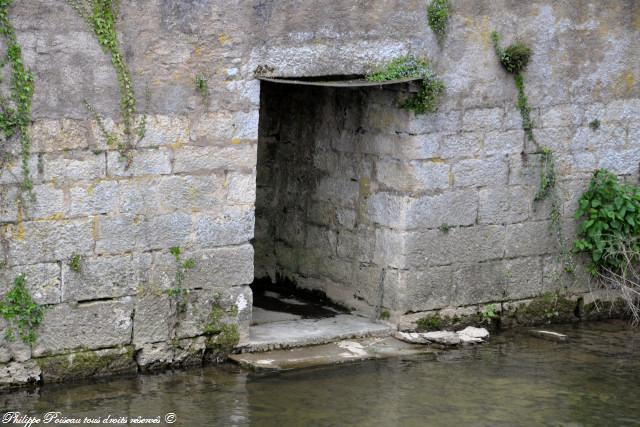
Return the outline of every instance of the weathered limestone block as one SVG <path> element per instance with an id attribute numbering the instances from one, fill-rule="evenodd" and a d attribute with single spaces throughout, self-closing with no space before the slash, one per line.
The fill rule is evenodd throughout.
<path id="1" fill-rule="evenodd" d="M 38 264 L 24 265 L 0 269 L 0 295 L 3 295 L 13 287 L 15 279 L 20 275 L 24 273 L 26 280 L 26 286 L 35 302 L 39 304 L 55 304 L 61 302 L 60 269 L 59 263 L 46 263 L 44 264 Z"/>
<path id="2" fill-rule="evenodd" d="M 512 130 L 510 131 L 495 131 L 487 132 L 484 137 L 483 148 L 483 152 L 485 156 L 517 155 L 523 150 L 525 136 L 523 130 Z"/>
<path id="3" fill-rule="evenodd" d="M 505 158 L 501 156 L 491 158 L 463 160 L 458 163 L 454 164 L 452 168 L 454 187 L 475 187 L 507 185 L 508 167 Z"/>
<path id="4" fill-rule="evenodd" d="M 37 340 L 33 347 L 33 353 L 35 357 L 58 354 L 67 351 L 77 349 L 96 349 L 130 344 L 131 339 L 133 302 L 132 298 L 126 297 L 118 300 L 94 302 L 76 305 L 66 304 L 60 304 L 46 309 L 43 322 L 37 330 Z"/>
<path id="5" fill-rule="evenodd" d="M 483 189 L 479 190 L 479 199 L 478 222 L 481 224 L 503 224 L 516 223 L 524 221 L 529 218 L 530 205 L 535 195 L 532 189 L 520 186 L 502 186 Z"/>
<path id="6" fill-rule="evenodd" d="M 69 191 L 70 195 L 70 204 L 68 212 L 69 216 L 81 216 L 103 214 L 113 212 L 119 207 L 120 185 L 117 181 L 102 180 L 89 183 L 84 183 L 71 187 Z"/>
<path id="7" fill-rule="evenodd" d="M 5 165 L 0 171 L 0 184 L 18 184 L 22 182 L 23 176 L 21 162 L 17 160 Z M 28 160 L 30 174 L 29 176 L 34 183 L 39 183 L 41 180 L 38 175 L 38 155 L 32 154 Z"/>
<path id="8" fill-rule="evenodd" d="M 106 172 L 106 159 L 104 153 L 82 152 L 51 153 L 43 155 L 44 173 L 44 180 L 60 182 L 94 180 L 105 176 Z"/>
<path id="9" fill-rule="evenodd" d="M 130 251 L 135 248 L 138 237 L 141 233 L 143 228 L 142 224 L 143 218 L 132 215 L 121 215 L 117 216 L 95 217 L 94 222 L 95 236 L 96 240 L 95 251 L 98 254 L 115 254 Z"/>
<path id="10" fill-rule="evenodd" d="M 550 221 L 540 221 L 536 222 L 528 222 L 520 224 L 507 225 L 506 253 L 508 257 L 528 256 L 549 254 L 557 250 L 557 243 L 554 234 L 552 233 Z"/>
<path id="11" fill-rule="evenodd" d="M 473 131 L 475 132 L 467 132 L 443 135 L 440 145 L 439 157 L 444 159 L 465 158 L 474 158 L 480 154 L 482 146 L 482 138 L 483 136 L 481 132 Z"/>
<path id="12" fill-rule="evenodd" d="M 15 361 L 22 362 L 29 360 L 31 357 L 31 348 L 29 344 L 24 343 L 16 333 L 17 331 L 13 331 L 14 340 L 12 341 L 7 340 L 5 334 L 9 326 L 6 320 L 0 317 L 0 363 L 6 363 L 13 360 Z"/>
<path id="13" fill-rule="evenodd" d="M 23 362 L 12 362 L 5 364 L 0 364 L 0 390 L 10 388 L 23 386 L 35 383 L 39 381 L 41 376 L 41 370 L 34 360 L 31 360 Z"/>
<path id="14" fill-rule="evenodd" d="M 186 250 L 181 256 L 183 261 L 192 258 L 195 262 L 195 266 L 187 271 L 182 287 L 186 289 L 198 288 L 203 289 L 208 289 L 229 287 L 251 283 L 253 279 L 253 246 L 246 244 L 237 246 L 195 250 Z M 150 280 L 151 288 L 165 290 L 174 286 L 176 267 L 174 256 L 167 252 L 162 252 L 154 255 L 154 260 Z"/>
<path id="15" fill-rule="evenodd" d="M 251 316 L 252 294 L 250 288 L 246 286 L 239 286 L 228 289 L 220 288 L 204 291 L 193 291 L 185 297 L 183 307 L 178 309 L 175 336 L 179 338 L 190 338 L 205 334 L 209 330 L 214 329 L 225 323 L 237 323 L 241 341 L 248 339 L 248 332 Z M 216 319 L 220 314 L 220 318 Z"/>
<path id="16" fill-rule="evenodd" d="M 456 269 L 450 266 L 445 266 L 426 269 L 417 268 L 401 272 L 405 282 L 405 286 L 402 292 L 403 300 L 403 310 L 415 312 L 431 310 L 446 307 L 452 304 L 455 290 L 453 280 L 453 273 Z"/>
<path id="17" fill-rule="evenodd" d="M 320 180 L 312 196 L 312 200 L 328 202 L 346 208 L 354 208 L 357 201 L 360 189 L 359 183 L 348 179 L 333 177 L 323 177 Z"/>
<path id="18" fill-rule="evenodd" d="M 254 234 L 255 218 L 253 207 L 231 207 L 225 208 L 222 216 L 215 216 L 208 214 L 194 215 L 195 236 L 197 244 L 203 247 L 225 246 L 243 244 L 252 239 Z"/>
<path id="19" fill-rule="evenodd" d="M 80 262 L 80 272 L 73 271 L 66 262 L 62 265 L 63 283 L 63 302 L 82 301 L 104 298 L 116 298 L 136 294 L 138 287 L 142 287 L 147 282 L 152 258 L 151 254 L 130 254 L 121 256 L 104 256 L 96 258 L 83 258 Z"/>
<path id="20" fill-rule="evenodd" d="M 243 203 L 254 204 L 256 197 L 256 178 L 255 174 L 244 174 L 232 173 L 228 178 L 228 200 L 234 203 Z"/>
<path id="21" fill-rule="evenodd" d="M 78 219 L 76 220 L 61 220 L 26 222 L 14 227 L 13 236 L 9 243 L 9 252 L 14 263 L 21 263 L 28 262 L 32 263 L 56 261 L 69 258 L 74 254 L 83 255 L 90 253 L 93 249 L 93 227 L 91 219 Z"/>
<path id="22" fill-rule="evenodd" d="M 124 346 L 117 348 L 112 348 L 94 351 L 85 351 L 39 358 L 34 359 L 41 370 L 42 380 L 45 383 L 58 382 L 86 378 L 94 378 L 116 374 L 133 373 L 137 372 L 137 367 L 134 357 L 134 351 L 132 346 Z"/>
<path id="23" fill-rule="evenodd" d="M 33 219 L 48 219 L 58 217 L 62 218 L 67 210 L 64 193 L 62 189 L 50 184 L 34 185 L 33 192 L 35 196 L 35 200 L 27 204 L 25 210 L 28 218 Z"/>
<path id="24" fill-rule="evenodd" d="M 431 230 L 423 232 L 415 232 L 408 234 L 408 241 L 407 245 L 408 251 L 407 261 L 409 266 L 418 267 L 427 265 L 432 266 L 452 264 L 461 260 L 468 262 L 480 262 L 503 257 L 506 237 L 505 226 L 491 226 L 481 226 L 454 228 L 446 232 L 438 230 Z"/>
<path id="25" fill-rule="evenodd" d="M 171 301 L 169 296 L 162 292 L 148 289 L 136 299 L 134 314 L 133 335 L 133 343 L 137 349 L 144 344 L 164 341 L 168 341 L 175 321 L 176 304 Z"/>
<path id="26" fill-rule="evenodd" d="M 530 298 L 539 295 L 544 292 L 543 279 L 543 260 L 538 257 L 527 257 L 504 260 L 504 266 L 506 279 L 505 296 L 506 299 L 521 299 Z"/>
<path id="27" fill-rule="evenodd" d="M 203 360 L 206 349 L 206 337 L 198 337 L 156 343 L 144 344 L 136 354 L 136 361 L 139 367 L 143 371 L 151 371 L 161 369 L 170 366 L 191 366 L 201 364 Z"/>
<path id="28" fill-rule="evenodd" d="M 141 232 L 138 237 L 137 247 L 143 250 L 164 249 L 177 246 L 183 247 L 191 240 L 192 218 L 190 214 L 181 212 L 177 212 L 169 214 L 147 217 L 141 224 Z"/>
<path id="29" fill-rule="evenodd" d="M 486 109 L 472 109 L 465 111 L 462 121 L 462 128 L 467 131 L 488 130 L 498 130 L 502 128 L 504 116 L 504 110 L 501 108 L 490 108 Z"/>
<path id="30" fill-rule="evenodd" d="M 385 160 L 376 162 L 377 178 L 379 183 L 384 186 L 390 189 L 405 192 L 420 192 L 445 189 L 449 187 L 449 183 L 450 165 L 444 163 L 428 161 L 417 161 L 403 162 L 395 160 Z"/>
<path id="31" fill-rule="evenodd" d="M 32 126 L 30 133 L 34 152 L 50 152 L 83 149 L 88 148 L 88 129 L 87 122 L 67 119 L 55 120 L 43 119 L 45 120 L 36 120 Z"/>
<path id="32" fill-rule="evenodd" d="M 414 229 L 437 228 L 445 224 L 451 226 L 465 226 L 475 224 L 476 222 L 478 207 L 478 193 L 474 190 L 457 190 L 431 196 L 424 196 L 417 199 L 411 204 L 406 213 L 406 224 L 405 229 Z"/>
<path id="33" fill-rule="evenodd" d="M 583 106 L 571 104 L 560 104 L 542 110 L 540 122 L 540 126 L 547 128 L 568 127 L 577 126 L 584 122 L 585 114 Z"/>
<path id="34" fill-rule="evenodd" d="M 172 146 L 178 146 L 185 143 L 189 140 L 189 122 L 187 118 L 182 116 L 152 115 L 147 118 L 146 130 L 144 138 L 138 142 L 137 147 L 145 148 L 149 147 Z"/>
<path id="35" fill-rule="evenodd" d="M 132 151 L 133 157 L 127 169 L 127 160 L 123 158 L 119 152 L 111 151 L 107 152 L 107 176 L 124 177 L 151 175 L 155 176 L 160 175 L 171 174 L 171 166 L 169 154 L 169 150 L 165 148 L 158 148 L 156 149 L 137 149 Z"/>
<path id="36" fill-rule="evenodd" d="M 225 199 L 231 191 L 231 183 L 229 182 L 228 189 L 223 175 L 211 173 L 206 176 L 175 176 L 163 177 L 157 182 L 157 186 L 152 189 L 155 195 L 150 201 L 154 199 L 155 205 L 151 203 L 145 204 L 144 209 L 140 208 L 136 209 L 137 212 L 144 213 L 160 208 L 165 211 L 173 211 L 177 210 L 190 211 L 216 209 L 225 204 Z M 250 196 L 245 195 L 245 200 L 249 200 Z M 136 189 L 136 185 L 132 184 L 132 189 Z M 252 185 L 255 187 L 255 178 Z M 255 199 L 255 188 L 253 194 Z"/>
<path id="37" fill-rule="evenodd" d="M 236 145 L 228 144 L 230 145 L 225 147 L 213 146 L 200 147 L 190 146 L 184 146 L 175 150 L 173 172 L 176 173 L 193 173 L 220 170 L 252 170 L 255 168 L 257 151 L 257 144 L 250 144 L 244 143 Z"/>
<path id="38" fill-rule="evenodd" d="M 505 296 L 508 277 L 508 274 L 502 261 L 493 261 L 489 262 L 457 266 L 453 272 L 453 285 L 452 306 L 461 306 L 502 300 Z"/>

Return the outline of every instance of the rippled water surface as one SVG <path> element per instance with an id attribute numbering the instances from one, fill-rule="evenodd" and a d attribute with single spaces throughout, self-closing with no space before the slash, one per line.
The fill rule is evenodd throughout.
<path id="1" fill-rule="evenodd" d="M 56 410 L 70 417 L 94 416 L 163 417 L 168 411 L 176 414 L 176 425 L 203 426 L 257 425 L 262 426 L 350 425 L 365 426 L 447 426 L 476 425 L 481 426 L 546 425 L 595 426 L 640 425 L 640 331 L 630 329 L 620 322 L 597 323 L 554 327 L 556 331 L 567 333 L 571 337 L 568 343 L 548 342 L 522 333 L 510 332 L 494 336 L 489 344 L 405 359 L 395 359 L 281 373 L 260 374 L 250 373 L 230 365 L 61 386 L 47 386 L 32 392 L 22 391 L 0 396 L 0 408 L 35 414 Z"/>

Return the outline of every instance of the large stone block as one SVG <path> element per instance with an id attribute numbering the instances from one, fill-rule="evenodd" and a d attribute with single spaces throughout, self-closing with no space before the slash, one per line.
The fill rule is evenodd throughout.
<path id="1" fill-rule="evenodd" d="M 49 219 L 59 217 L 64 217 L 67 210 L 67 206 L 65 200 L 65 195 L 62 189 L 50 184 L 34 185 L 33 192 L 35 196 L 35 200 L 26 204 L 26 212 L 29 219 Z"/>
<path id="2" fill-rule="evenodd" d="M 93 249 L 93 222 L 89 219 L 79 219 L 77 220 L 65 220 L 26 222 L 15 227 L 13 237 L 9 243 L 9 252 L 14 263 L 21 263 L 28 262 L 32 263 L 56 261 L 69 258 L 74 254 L 81 255 L 89 254 Z"/>
<path id="3" fill-rule="evenodd" d="M 253 247 L 247 244 L 237 246 L 194 250 L 185 250 L 181 256 L 182 260 L 193 259 L 195 263 L 194 267 L 187 270 L 182 285 L 186 289 L 196 288 L 201 289 L 224 288 L 251 283 L 253 279 Z M 153 267 L 151 271 L 150 288 L 165 290 L 176 286 L 175 277 L 177 265 L 174 256 L 165 251 L 154 255 Z"/>
<path id="4" fill-rule="evenodd" d="M 463 160 L 453 166 L 452 170 L 454 183 L 454 187 L 478 187 L 487 186 L 506 185 L 508 176 L 508 169 L 505 157 L 491 157 L 493 158 Z"/>
<path id="5" fill-rule="evenodd" d="M 232 173 L 228 178 L 228 200 L 234 203 L 240 203 L 251 204 L 255 203 L 256 195 L 256 174 L 242 174 Z"/>
<path id="6" fill-rule="evenodd" d="M 195 237 L 197 244 L 204 247 L 224 246 L 242 244 L 247 242 L 253 238 L 255 222 L 255 217 L 253 208 L 226 208 L 222 216 L 215 216 L 211 214 L 199 214 L 194 217 Z"/>
<path id="7" fill-rule="evenodd" d="M 411 268 L 424 268 L 430 266 L 446 265 L 463 261 L 468 263 L 479 262 L 501 258 L 504 256 L 506 236 L 505 226 L 479 226 L 454 228 L 446 232 L 438 230 L 432 230 L 421 232 L 415 232 L 408 234 L 407 251 L 408 251 L 407 262 Z"/>
<path id="8" fill-rule="evenodd" d="M 454 290 L 452 273 L 454 268 L 448 266 L 425 269 L 412 269 L 408 271 L 402 271 L 401 274 L 406 282 L 403 294 L 403 312 L 414 312 L 430 310 L 447 307 L 452 304 Z"/>
<path id="9" fill-rule="evenodd" d="M 507 274 L 502 260 L 484 263 L 456 266 L 453 272 L 453 284 L 454 288 L 452 298 L 452 305 L 457 306 L 472 305 L 497 301 L 501 301 L 505 297 L 506 291 Z"/>
<path id="10" fill-rule="evenodd" d="M 431 196 L 424 196 L 413 200 L 406 214 L 406 218 L 405 229 L 412 229 L 436 228 L 446 224 L 450 226 L 465 226 L 475 224 L 478 211 L 478 193 L 474 190 L 458 190 L 443 193 Z"/>
<path id="11" fill-rule="evenodd" d="M 69 209 L 68 212 L 69 216 L 83 216 L 110 213 L 115 211 L 120 206 L 120 184 L 116 181 L 102 180 L 90 183 L 83 183 L 77 186 L 71 187 L 69 191 L 70 195 Z"/>
<path id="12" fill-rule="evenodd" d="M 498 130 L 502 128 L 504 117 L 504 110 L 501 108 L 488 108 L 486 109 L 472 109 L 465 111 L 462 121 L 462 126 L 464 130 L 472 131 L 485 130 Z"/>
<path id="13" fill-rule="evenodd" d="M 42 163 L 44 166 L 43 180 L 48 181 L 64 182 L 67 181 L 83 181 L 94 180 L 105 176 L 106 172 L 106 162 L 104 153 L 80 152 L 67 152 L 63 153 L 53 153 L 43 155 Z"/>
<path id="14" fill-rule="evenodd" d="M 126 297 L 118 300 L 104 301 L 79 304 L 59 304 L 46 309 L 43 321 L 37 331 L 37 338 L 32 350 L 35 357 L 58 354 L 76 349 L 97 349 L 129 344 L 131 340 L 133 305 L 133 298 Z"/>
<path id="15" fill-rule="evenodd" d="M 506 257 L 533 256 L 554 253 L 557 249 L 557 243 L 549 221 L 540 221 L 536 222 L 528 222 L 520 224 L 507 225 Z"/>
<path id="16" fill-rule="evenodd" d="M 391 160 L 384 160 L 376 163 L 377 177 L 378 182 L 389 189 L 404 192 L 420 192 L 445 189 L 449 187 L 449 183 L 450 165 L 441 162 L 423 161 L 414 161 L 406 162 Z"/>
<path id="17" fill-rule="evenodd" d="M 40 380 L 41 370 L 35 361 L 31 360 L 23 362 L 12 362 L 5 364 L 0 364 L 0 390 L 23 386 L 36 383 Z"/>
<path id="18" fill-rule="evenodd" d="M 472 132 L 468 132 L 445 135 L 442 138 L 440 145 L 440 157 L 445 159 L 464 158 L 474 158 L 480 154 L 482 147 L 482 141 L 483 135 L 479 132 L 476 131 Z"/>
<path id="19" fill-rule="evenodd" d="M 505 286 L 505 297 L 512 300 L 531 298 L 539 295 L 543 293 L 543 266 L 542 259 L 538 257 L 527 257 L 523 258 L 517 258 L 504 261 L 505 277 L 506 275 Z"/>
<path id="20" fill-rule="evenodd" d="M 61 355 L 48 356 L 35 359 L 42 372 L 42 380 L 46 383 L 58 382 L 88 378 L 96 378 L 105 376 L 137 372 L 137 366 L 135 362 L 133 348 L 129 346 L 92 351 L 85 351 Z"/>
<path id="21" fill-rule="evenodd" d="M 24 274 L 26 279 L 26 286 L 35 302 L 39 304 L 58 304 L 61 300 L 61 272 L 59 263 L 45 263 L 41 264 L 20 265 L 12 267 L 0 268 L 0 296 L 5 294 L 14 286 L 14 281 L 19 275 Z"/>
<path id="22" fill-rule="evenodd" d="M 179 146 L 189 141 L 189 122 L 187 118 L 182 116 L 152 115 L 147 118 L 146 130 L 144 138 L 139 141 L 136 146 L 141 148 L 145 147 L 174 146 Z"/>
<path id="23" fill-rule="evenodd" d="M 147 217 L 142 222 L 137 247 L 144 250 L 163 249 L 176 246 L 184 246 L 191 241 L 191 235 L 193 220 L 190 214 L 178 212 L 151 217 Z"/>
<path id="24" fill-rule="evenodd" d="M 80 271 L 73 271 L 67 263 L 62 264 L 63 284 L 63 301 L 82 301 L 135 295 L 139 287 L 143 287 L 148 280 L 148 276 L 151 265 L 151 254 L 132 254 L 117 256 L 108 256 L 85 258 L 80 259 Z"/>
<path id="25" fill-rule="evenodd" d="M 66 119 L 56 120 L 42 119 L 44 120 L 36 120 L 32 126 L 30 133 L 34 152 L 48 152 L 85 149 L 88 147 L 88 128 L 86 122 Z"/>
<path id="26" fill-rule="evenodd" d="M 251 171 L 255 168 L 257 161 L 257 144 L 242 143 L 235 145 L 230 144 L 224 147 L 214 146 L 201 147 L 187 146 L 181 147 L 175 150 L 174 157 L 174 173 L 191 173 L 212 171 L 219 170 L 240 170 Z"/>
<path id="27" fill-rule="evenodd" d="M 176 304 L 172 302 L 169 296 L 161 291 L 150 288 L 145 290 L 136 298 L 133 322 L 133 343 L 136 348 L 141 348 L 144 344 L 169 341 L 176 319 Z"/>
<path id="28" fill-rule="evenodd" d="M 529 217 L 530 205 L 534 196 L 530 188 L 519 186 L 512 186 L 510 187 L 500 187 L 481 189 L 479 192 L 479 199 L 478 222 L 481 224 L 501 224 L 516 223 L 524 221 Z"/>
<path id="29" fill-rule="evenodd" d="M 119 152 L 113 151 L 107 152 L 107 172 L 108 176 L 123 177 L 153 175 L 153 176 L 162 175 L 166 175 L 171 173 L 171 166 L 169 150 L 165 148 L 159 148 L 155 149 L 137 149 L 130 152 L 133 154 L 130 164 Z"/>
<path id="30" fill-rule="evenodd" d="M 484 137 L 483 148 L 483 152 L 485 156 L 492 156 L 515 155 L 521 153 L 524 148 L 524 140 L 525 136 L 523 130 L 513 130 L 509 131 L 495 131 L 487 132 Z"/>

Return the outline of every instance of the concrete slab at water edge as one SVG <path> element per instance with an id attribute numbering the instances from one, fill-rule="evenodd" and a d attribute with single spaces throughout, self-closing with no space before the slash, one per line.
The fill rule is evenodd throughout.
<path id="1" fill-rule="evenodd" d="M 339 315 L 331 318 L 315 319 L 307 319 L 278 322 L 252 326 L 250 330 L 250 338 L 248 343 L 239 350 L 244 353 L 255 352 L 261 352 L 278 349 L 282 349 L 322 344 L 345 339 L 388 336 L 394 332 L 394 328 L 384 324 L 374 323 L 367 319 L 352 315 Z"/>
<path id="2" fill-rule="evenodd" d="M 431 353 L 435 355 L 438 351 L 428 346 L 408 344 L 391 337 L 370 337 L 366 338 L 339 341 L 326 344 L 289 349 L 252 353 L 235 354 L 230 356 L 230 359 L 244 367 L 256 370 L 272 370 L 277 371 L 346 363 L 371 359 L 380 359 L 390 357 L 406 356 Z"/>

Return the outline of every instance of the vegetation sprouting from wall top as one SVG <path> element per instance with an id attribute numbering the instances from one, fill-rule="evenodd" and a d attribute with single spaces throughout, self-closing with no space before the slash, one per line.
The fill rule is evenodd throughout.
<path id="1" fill-rule="evenodd" d="M 412 77 L 421 78 L 421 87 L 418 93 L 412 96 L 404 102 L 403 107 L 419 114 L 436 111 L 439 98 L 445 92 L 445 87 L 442 81 L 430 67 L 426 60 L 409 55 L 397 58 L 385 66 L 367 75 L 367 80 L 375 82 L 382 82 Z"/>
<path id="2" fill-rule="evenodd" d="M 110 54 L 112 64 L 116 72 L 120 91 L 120 114 L 122 119 L 124 139 L 120 141 L 116 133 L 108 131 L 102 119 L 95 109 L 89 102 L 85 101 L 85 105 L 94 117 L 108 145 L 113 146 L 118 149 L 123 156 L 127 158 L 129 164 L 131 160 L 131 149 L 144 137 L 146 130 L 146 116 L 144 115 L 137 121 L 135 117 L 137 112 L 135 94 L 132 79 L 120 47 L 116 26 L 119 13 L 119 0 L 66 0 L 69 4 L 88 24 L 93 31 L 104 51 Z"/>

